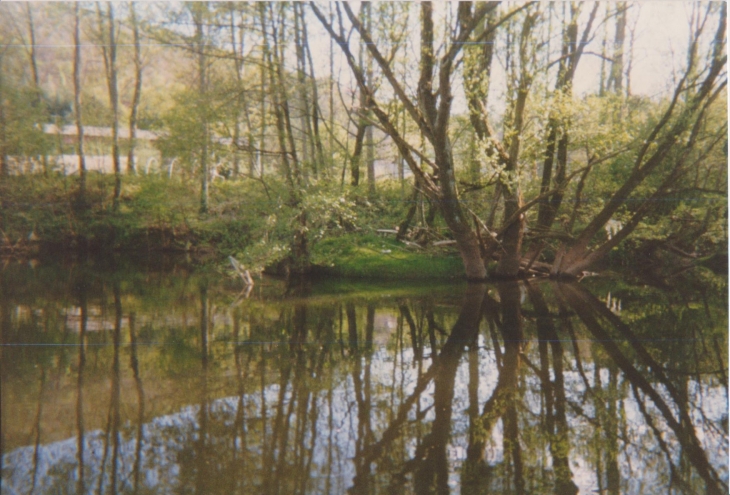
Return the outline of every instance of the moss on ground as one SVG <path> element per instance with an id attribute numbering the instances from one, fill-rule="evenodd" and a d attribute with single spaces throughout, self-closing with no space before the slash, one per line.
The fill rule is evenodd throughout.
<path id="1" fill-rule="evenodd" d="M 382 238 L 375 235 L 360 234 L 358 235 L 345 235 L 322 240 L 313 249 L 313 260 L 322 273 L 332 276 L 388 280 L 451 279 L 459 279 L 463 277 L 463 266 L 459 256 L 451 250 L 419 250 L 405 245 L 390 238 Z"/>

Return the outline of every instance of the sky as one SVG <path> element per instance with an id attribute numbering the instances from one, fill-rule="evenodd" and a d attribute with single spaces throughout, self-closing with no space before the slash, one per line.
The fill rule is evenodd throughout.
<path id="1" fill-rule="evenodd" d="M 685 60 L 693 5 L 701 5 L 703 10 L 707 3 L 665 0 L 629 2 L 627 38 L 629 44 L 632 28 L 635 34 L 631 82 L 631 94 L 656 97 L 668 94 Z M 586 48 L 586 54 L 582 57 L 574 82 L 574 94 L 580 96 L 597 91 L 602 60 L 590 52 L 600 53 L 604 27 L 598 26 L 595 38 Z M 316 74 L 321 78 L 327 77 L 330 70 L 329 61 L 330 42 L 329 37 L 310 9 L 305 9 Z M 346 99 L 348 92 L 352 93 L 355 85 L 350 70 L 340 49 L 335 46 L 335 65 L 336 77 L 343 85 Z M 499 107 L 505 99 L 504 95 L 506 79 L 497 66 L 490 88 L 490 105 Z M 462 113 L 465 108 L 464 97 L 459 81 L 455 81 L 453 113 Z M 412 47 L 417 47 L 418 25 L 418 9 L 412 9 L 410 23 L 413 33 Z M 580 29 L 584 28 L 589 13 L 593 6 L 594 2 L 582 2 Z M 175 6 L 175 2 L 148 2 L 147 6 L 161 13 L 166 9 L 157 9 L 155 5 Z M 705 39 L 710 41 L 716 28 L 713 19 L 705 30 Z M 289 49 L 288 66 L 295 69 L 294 50 Z M 604 2 L 599 8 L 599 18 L 603 17 L 606 5 L 614 6 L 615 2 Z M 607 33 L 609 40 L 613 38 L 614 22 L 609 22 Z M 436 11 L 446 12 L 445 2 L 436 2 Z M 357 54 L 358 37 L 353 34 L 352 49 Z M 414 53 L 408 60 L 414 68 L 417 61 L 418 55 Z M 356 13 L 359 9 L 359 2 L 352 2 L 351 6 Z M 320 6 L 325 12 L 328 8 L 327 2 L 320 2 Z M 555 37 L 552 47 L 558 50 L 558 41 Z M 560 9 L 564 3 L 554 3 L 555 9 Z M 456 8 L 455 1 L 450 5 L 453 12 Z"/>
<path id="2" fill-rule="evenodd" d="M 689 35 L 689 26 L 693 1 L 643 1 L 633 3 L 628 13 L 628 29 L 635 25 L 635 37 L 634 58 L 631 76 L 631 94 L 654 96 L 667 90 L 666 84 L 672 80 L 672 70 L 678 70 L 680 65 L 684 63 Z M 582 60 L 576 79 L 576 94 L 582 94 L 597 88 L 600 69 L 600 58 L 593 56 L 588 56 Z M 601 51 L 597 40 L 590 47 L 596 51 Z M 708 34 L 714 34 L 715 26 L 707 25 Z M 609 39 L 613 38 L 612 25 L 609 29 Z"/>
<path id="3" fill-rule="evenodd" d="M 634 30 L 634 48 L 631 75 L 631 94 L 657 98 L 670 93 L 685 63 L 693 5 L 700 5 L 703 12 L 708 3 L 664 0 L 629 2 L 626 38 L 626 46 L 630 40 L 630 30 Z M 600 53 L 604 26 L 595 27 L 596 37 L 589 43 L 581 60 L 574 81 L 574 94 L 578 96 L 597 92 L 601 67 L 601 58 L 589 52 Z M 310 40 L 315 60 L 315 71 L 319 74 L 329 74 L 329 39 L 315 17 L 309 12 Z M 504 75 L 498 71 L 493 77 L 490 88 L 490 106 L 499 111 L 506 82 Z M 353 88 L 354 84 L 342 52 L 335 47 L 336 62 L 335 69 L 344 85 Z M 453 111 L 458 114 L 465 109 L 463 94 L 458 81 L 455 81 Z M 584 29 L 589 14 L 593 7 L 594 2 L 582 2 L 580 28 Z M 716 23 L 712 18 L 705 27 L 705 50 L 715 33 Z M 597 17 L 603 19 L 606 4 L 613 6 L 617 2 L 603 2 Z M 608 40 L 612 42 L 614 34 L 614 23 L 610 22 L 607 29 Z M 411 12 L 411 24 L 418 22 L 417 12 Z M 356 54 L 357 37 L 353 34 L 351 45 Z M 413 45 L 417 45 L 418 30 L 415 25 Z M 358 13 L 359 6 L 353 1 L 352 10 Z M 320 3 L 323 10 L 327 8 L 327 3 Z M 557 40 L 552 47 L 557 50 Z M 557 9 L 563 3 L 555 3 Z M 418 57 L 414 54 L 412 64 Z"/>

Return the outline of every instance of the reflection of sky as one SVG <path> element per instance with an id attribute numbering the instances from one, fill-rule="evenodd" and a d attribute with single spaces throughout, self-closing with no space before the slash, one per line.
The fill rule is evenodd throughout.
<path id="1" fill-rule="evenodd" d="M 358 407 L 353 376 L 335 373 L 331 405 L 326 390 L 313 392 L 317 409 L 315 445 L 308 488 L 314 494 L 325 490 L 328 467 L 332 472 L 332 492 L 341 494 L 351 485 L 355 471 L 353 460 L 358 433 Z M 199 433 L 199 406 L 188 406 L 173 414 L 156 418 L 144 425 L 141 484 L 156 493 L 171 493 L 179 490 L 181 471 L 180 454 L 193 448 Z M 618 435 L 630 443 L 619 442 L 619 463 L 623 480 L 622 493 L 635 494 L 656 493 L 666 489 L 669 472 L 663 456 L 635 401 L 628 384 L 619 377 L 618 389 L 622 397 L 626 429 Z M 369 419 L 376 442 L 392 419 L 399 403 L 410 395 L 416 386 L 418 369 L 413 365 L 413 349 L 404 349 L 396 355 L 382 346 L 377 346 L 371 358 L 372 403 Z M 728 445 L 720 424 L 727 414 L 725 393 L 723 387 L 689 380 L 687 388 L 695 430 L 711 463 L 723 479 L 727 480 Z M 39 447 L 35 493 L 72 492 L 76 490 L 77 463 L 77 438 L 71 438 Z M 468 440 L 468 357 L 465 353 L 457 371 L 452 420 L 452 437 L 448 449 L 451 487 L 457 493 Z M 547 440 L 543 450 L 534 443 L 540 435 L 541 396 L 539 378 L 524 366 L 521 373 L 523 395 L 518 408 L 521 432 L 525 449 L 549 470 L 551 464 Z M 592 493 L 597 487 L 594 462 L 586 445 L 595 435 L 595 426 L 567 406 L 571 443 L 571 467 L 574 480 L 583 493 Z M 267 435 L 271 434 L 272 418 L 279 401 L 279 385 L 270 385 L 263 391 L 244 396 L 243 403 L 249 431 L 248 455 L 260 469 L 261 447 L 252 438 L 260 439 L 259 424 L 262 395 L 268 409 Z M 29 493 L 33 481 L 34 446 L 25 446 L 3 455 L 3 494 Z M 210 432 L 225 432 L 226 440 L 216 442 L 211 433 L 211 445 L 231 451 L 230 437 L 239 401 L 236 396 L 210 401 Z M 85 465 L 87 490 L 97 490 L 104 456 L 104 432 L 96 430 L 85 435 Z M 132 488 L 136 441 L 136 426 L 123 425 L 117 479 L 127 490 Z M 480 409 L 496 387 L 498 372 L 493 353 L 485 348 L 486 341 L 480 337 L 480 385 L 478 391 Z M 567 401 L 580 405 L 589 417 L 595 416 L 590 400 L 586 400 L 583 380 L 570 363 L 564 374 Z M 651 401 L 645 398 L 644 403 L 667 442 L 675 464 L 679 462 L 680 448 Z M 498 421 L 486 448 L 486 461 L 496 467 L 503 461 L 502 426 Z M 414 454 L 417 443 L 412 424 L 401 429 L 409 456 Z M 433 404 L 434 386 L 432 382 L 422 395 L 418 407 L 423 411 Z M 431 408 L 423 421 L 422 433 L 428 432 L 435 413 Z M 583 362 L 585 373 L 592 387 L 594 373 L 591 362 Z M 104 487 L 110 484 L 111 452 L 106 461 Z M 532 362 L 539 362 L 534 342 L 527 351 Z M 670 396 L 657 384 L 652 384 L 670 405 Z M 308 425 L 303 442 L 310 446 L 311 431 Z M 599 370 L 604 387 L 608 380 L 608 371 Z M 284 392 L 285 404 L 291 400 L 292 391 L 290 387 Z M 297 424 L 295 406 L 290 425 Z M 415 407 L 410 411 L 409 420 L 415 419 Z M 327 451 L 330 437 L 333 451 Z"/>

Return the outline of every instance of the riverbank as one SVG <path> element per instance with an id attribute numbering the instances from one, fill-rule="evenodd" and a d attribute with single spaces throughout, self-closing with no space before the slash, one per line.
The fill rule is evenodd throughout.
<path id="1" fill-rule="evenodd" d="M 50 260 L 58 258 L 92 257 L 101 259 L 114 255 L 141 258 L 153 253 L 185 255 L 193 265 L 228 265 L 228 256 L 234 256 L 251 270 L 283 274 L 293 229 L 292 212 L 288 211 L 278 184 L 273 180 L 264 186 L 250 181 L 218 181 L 212 184 L 208 211 L 202 215 L 195 187 L 186 181 L 157 176 L 124 176 L 121 201 L 115 209 L 111 197 L 114 177 L 89 174 L 84 205 L 78 205 L 77 178 L 56 175 L 10 176 L 0 186 L 0 255 L 7 258 Z M 322 197 L 310 201 L 309 249 L 313 276 L 390 280 L 460 280 L 463 270 L 460 259 L 453 246 L 427 247 L 397 241 L 391 232 L 377 233 L 399 223 L 405 213 L 402 202 L 389 200 L 399 193 L 400 186 L 383 187 L 377 200 L 368 200 L 351 191 L 323 191 Z M 433 231 L 440 230 L 437 221 Z"/>
<path id="2" fill-rule="evenodd" d="M 197 187 L 191 180 L 154 175 L 124 176 L 120 201 L 116 207 L 112 201 L 113 177 L 89 173 L 84 201 L 79 202 L 77 178 L 54 174 L 5 177 L 0 183 L 0 258 L 49 260 L 91 256 L 102 259 L 112 254 L 140 258 L 155 254 L 182 254 L 194 265 L 229 269 L 228 257 L 233 256 L 251 271 L 285 275 L 292 240 L 298 231 L 298 212 L 286 205 L 286 186 L 272 178 L 264 183 L 248 180 L 216 181 L 211 186 L 207 213 L 201 213 Z M 422 242 L 425 233 L 432 240 L 447 240 L 448 231 L 437 215 L 426 230 L 420 222 L 413 221 L 410 241 L 395 240 L 394 226 L 401 224 L 412 204 L 402 201 L 401 184 L 383 182 L 375 197 L 369 197 L 365 191 L 351 188 L 321 188 L 319 194 L 305 197 L 301 206 L 307 213 L 306 231 L 313 276 L 373 280 L 458 280 L 463 278 L 463 266 L 455 247 L 447 242 Z M 702 258 L 681 256 L 671 250 L 654 248 L 649 250 L 638 240 L 616 247 L 596 270 L 661 271 L 667 266 L 682 269 L 701 264 L 718 273 L 727 273 L 727 252 L 721 249 Z"/>

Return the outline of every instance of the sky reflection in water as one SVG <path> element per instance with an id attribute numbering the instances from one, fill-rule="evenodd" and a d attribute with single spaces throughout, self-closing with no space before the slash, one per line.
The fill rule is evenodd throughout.
<path id="1" fill-rule="evenodd" d="M 728 472 L 726 351 L 727 347 L 726 280 L 704 274 L 673 292 L 606 279 L 588 280 L 579 285 L 548 282 L 425 287 L 316 284 L 288 291 L 279 281 L 265 281 L 247 298 L 239 298 L 238 287 L 214 274 L 117 272 L 100 274 L 84 269 L 30 269 L 16 265 L 2 271 L 2 493 L 337 493 L 727 493 Z"/>

